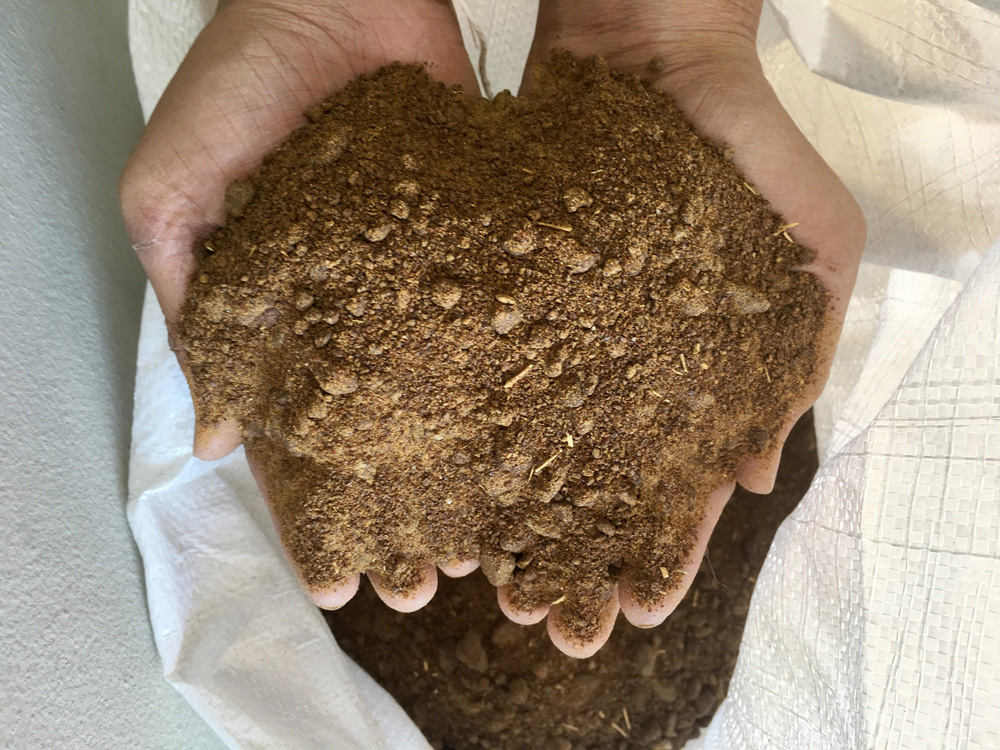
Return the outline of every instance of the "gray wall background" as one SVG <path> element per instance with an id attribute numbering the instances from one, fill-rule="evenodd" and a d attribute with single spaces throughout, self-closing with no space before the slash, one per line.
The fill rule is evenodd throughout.
<path id="1" fill-rule="evenodd" d="M 141 567 L 124 515 L 135 356 L 143 278 L 123 230 L 117 209 L 116 178 L 142 127 L 127 50 L 125 0 L 0 0 L 0 277 L 0 714 L 0 748 L 180 748 L 222 748 L 220 741 L 163 678 L 148 622 Z"/>

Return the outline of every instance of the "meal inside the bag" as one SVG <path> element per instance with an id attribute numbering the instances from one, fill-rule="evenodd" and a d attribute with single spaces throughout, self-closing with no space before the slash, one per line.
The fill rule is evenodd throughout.
<path id="1" fill-rule="evenodd" d="M 561 601 L 563 622 L 583 642 L 592 637 L 617 582 L 625 575 L 638 602 L 655 602 L 679 583 L 711 490 L 729 481 L 742 460 L 770 449 L 787 411 L 813 377 L 828 297 L 813 276 L 800 270 L 812 257 L 787 234 L 788 225 L 741 175 L 728 152 L 701 139 L 669 98 L 638 78 L 560 53 L 538 72 L 531 95 L 485 100 L 433 81 L 420 66 L 396 64 L 360 78 L 308 113 L 308 120 L 257 171 L 228 190 L 228 222 L 200 244 L 200 266 L 190 285 L 179 333 L 199 421 L 239 420 L 247 450 L 258 463 L 286 551 L 308 588 L 320 591 L 357 572 L 373 571 L 398 594 L 420 585 L 420 564 L 478 560 L 493 586 L 510 585 L 512 604 L 524 611 Z M 455 591 L 484 592 L 475 583 L 444 588 L 444 599 Z M 607 723 L 628 724 L 618 711 Z"/>

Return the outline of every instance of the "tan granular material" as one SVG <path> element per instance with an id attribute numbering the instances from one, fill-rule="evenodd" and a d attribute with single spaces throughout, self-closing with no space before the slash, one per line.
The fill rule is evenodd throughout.
<path id="1" fill-rule="evenodd" d="M 700 139 L 669 98 L 638 79 L 562 53 L 540 71 L 531 97 L 473 98 L 431 80 L 420 67 L 396 64 L 364 77 L 308 112 L 309 123 L 294 133 L 251 177 L 228 190 L 228 223 L 208 238 L 185 307 L 180 332 L 199 421 L 238 418 L 248 450 L 260 461 L 284 545 L 310 588 L 322 588 L 358 571 L 375 570 L 401 594 L 419 583 L 416 563 L 478 558 L 492 584 L 512 584 L 515 605 L 529 607 L 563 598 L 563 617 L 579 638 L 589 638 L 618 575 L 629 571 L 640 599 L 654 599 L 677 582 L 710 489 L 729 479 L 742 459 L 767 449 L 787 407 L 813 375 L 827 297 L 813 276 L 797 271 L 812 255 L 782 232 L 786 226 L 718 148 Z"/>
<path id="2" fill-rule="evenodd" d="M 367 586 L 342 610 L 327 613 L 327 620 L 341 647 L 398 701 L 437 750 L 678 750 L 708 722 L 726 694 L 736 661 L 753 588 L 777 527 L 806 492 L 818 464 L 811 412 L 798 423 L 787 441 L 773 494 L 763 498 L 738 489 L 723 513 L 688 595 L 661 626 L 643 631 L 620 619 L 605 646 L 589 660 L 576 660 L 559 653 L 546 636 L 544 623 L 523 628 L 506 620 L 492 602 L 496 595 L 481 575 L 442 581 L 440 595 L 421 611 L 406 615 L 387 609 Z"/>

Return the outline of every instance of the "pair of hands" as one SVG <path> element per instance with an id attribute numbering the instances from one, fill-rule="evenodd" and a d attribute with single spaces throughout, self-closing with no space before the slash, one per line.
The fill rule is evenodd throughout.
<path id="1" fill-rule="evenodd" d="M 397 60 L 426 63 L 433 77 L 471 92 L 479 90 L 452 7 L 446 0 L 223 0 L 215 18 L 201 33 L 161 99 L 121 178 L 121 203 L 126 226 L 155 291 L 172 335 L 178 324 L 187 284 L 197 267 L 192 244 L 224 221 L 226 185 L 251 171 L 304 120 L 303 110 L 342 88 L 350 79 Z M 818 255 L 809 269 L 832 295 L 819 377 L 789 413 L 778 446 L 822 389 L 853 285 L 865 239 L 865 220 L 847 190 L 797 129 L 763 76 L 754 43 L 763 0 L 542 0 L 528 69 L 558 47 L 582 56 L 599 55 L 614 69 L 636 72 L 670 94 L 706 138 L 734 149 L 736 165 L 786 220 L 799 223 L 791 234 Z M 207 461 L 225 456 L 241 443 L 237 425 L 222 424 L 196 432 L 194 454 Z M 661 623 L 684 595 L 685 588 L 675 590 L 653 608 L 639 606 L 621 586 L 620 609 L 631 622 L 644 628 Z M 771 491 L 781 448 L 748 461 L 738 470 L 735 480 L 753 492 Z M 720 487 L 709 500 L 703 525 L 682 579 L 690 583 L 699 566 L 709 536 L 735 484 Z M 595 653 L 610 633 L 610 626 L 591 643 L 581 645 L 563 636 L 556 607 L 548 620 L 553 643 L 573 656 Z M 423 606 L 437 590 L 434 570 L 422 589 L 404 600 L 371 580 L 387 605 L 406 612 Z M 339 607 L 358 590 L 358 575 L 331 590 L 309 592 L 320 606 Z M 516 613 L 510 609 L 501 590 L 500 605 L 517 622 L 539 621 L 547 612 Z M 447 575 L 464 575 L 475 569 L 475 561 L 443 570 Z"/>

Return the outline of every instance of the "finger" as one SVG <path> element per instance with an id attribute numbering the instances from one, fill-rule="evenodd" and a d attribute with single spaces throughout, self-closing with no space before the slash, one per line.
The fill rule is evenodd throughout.
<path id="1" fill-rule="evenodd" d="M 404 591 L 399 591 L 388 583 L 380 574 L 373 570 L 367 571 L 367 575 L 377 595 L 389 607 L 397 611 L 406 613 L 413 612 L 425 606 L 433 597 L 437 590 L 437 570 L 435 566 L 428 564 L 422 564 L 416 567 L 417 581 Z"/>
<path id="2" fill-rule="evenodd" d="M 360 583 L 360 574 L 354 574 L 346 577 L 329 586 L 315 589 L 310 588 L 304 576 L 291 556 L 287 556 L 296 578 L 309 597 L 318 607 L 331 610 L 340 608 L 353 598 L 359 589 Z M 270 503 L 266 477 L 263 462 L 247 450 L 247 457 L 248 465 L 271 515 L 273 521 L 280 534 L 281 520 L 275 513 Z"/>
<path id="3" fill-rule="evenodd" d="M 795 424 L 805 415 L 815 402 L 823 388 L 828 375 L 829 366 L 825 361 L 820 363 L 821 371 L 802 395 L 790 406 L 787 414 L 765 451 L 759 455 L 751 455 L 739 466 L 735 474 L 735 481 L 745 489 L 756 494 L 768 494 L 773 491 L 784 445 Z M 833 346 L 826 350 L 832 356 Z"/>
<path id="4" fill-rule="evenodd" d="M 512 600 L 512 593 L 513 589 L 511 583 L 497 588 L 498 603 L 501 610 L 512 622 L 523 625 L 531 625 L 544 620 L 550 609 L 548 605 L 529 610 L 520 609 Z"/>
<path id="5" fill-rule="evenodd" d="M 194 456 L 203 461 L 213 461 L 225 457 L 231 453 L 241 444 L 242 440 L 239 424 L 235 419 L 228 418 L 218 423 L 210 425 L 203 424 L 196 419 L 193 449 Z"/>
<path id="6" fill-rule="evenodd" d="M 618 597 L 622 612 L 629 622 L 639 627 L 648 628 L 661 624 L 673 611 L 684 597 L 700 567 L 710 537 L 724 508 L 735 488 L 735 483 L 730 482 L 714 490 L 705 501 L 704 517 L 698 528 L 698 535 L 687 560 L 680 570 L 668 570 L 666 579 L 660 571 L 654 575 L 662 579 L 661 593 L 651 599 L 639 595 L 634 577 L 627 572 L 619 582 Z"/>
<path id="7" fill-rule="evenodd" d="M 828 305 L 828 313 L 822 330 L 817 337 L 815 366 L 812 377 L 803 385 L 797 398 L 789 407 L 784 420 L 763 454 L 748 457 L 738 468 L 734 479 L 748 491 L 760 494 L 768 494 L 773 490 L 785 441 L 797 422 L 813 405 L 822 393 L 830 373 L 846 312 L 846 301 L 832 293 Z M 830 275 L 828 271 L 814 265 L 803 270 L 816 273 L 825 288 L 846 284 L 846 276 L 850 276 L 850 283 L 853 287 L 854 272 L 825 278 Z M 850 292 L 846 290 L 842 294 L 850 296 Z"/>
<path id="8" fill-rule="evenodd" d="M 361 574 L 355 574 L 336 583 L 329 587 L 315 591 L 309 591 L 309 597 L 318 607 L 328 610 L 335 610 L 340 608 L 350 601 L 359 590 Z"/>
<path id="9" fill-rule="evenodd" d="M 458 578 L 466 576 L 478 569 L 480 564 L 478 560 L 474 559 L 469 559 L 446 563 L 439 565 L 439 569 L 447 576 L 453 578 Z"/>
<path id="10" fill-rule="evenodd" d="M 788 417 L 783 423 L 779 431 L 772 442 L 772 446 L 764 454 L 747 458 L 738 468 L 735 475 L 736 482 L 748 491 L 758 494 L 768 494 L 773 490 L 784 444 L 789 434 L 797 421 L 808 409 L 810 405 L 806 405 L 801 409 L 797 409 L 793 416 Z"/>
<path id="11" fill-rule="evenodd" d="M 242 442 L 242 435 L 239 423 L 235 418 L 226 418 L 214 423 L 206 422 L 198 412 L 200 404 L 196 401 L 194 405 L 196 410 L 193 443 L 193 455 L 200 460 L 209 461 L 217 460 L 231 454 Z M 173 329 L 172 323 L 167 320 L 169 345 L 183 368 L 187 353 L 178 343 L 178 338 Z M 258 476 L 258 485 L 263 486 Z"/>
<path id="12" fill-rule="evenodd" d="M 583 637 L 577 634 L 572 624 L 567 620 L 566 615 L 569 606 L 566 602 L 551 606 L 548 616 L 547 628 L 550 639 L 559 650 L 570 657 L 582 659 L 592 656 L 603 647 L 612 633 L 620 609 L 617 586 L 611 592 L 607 601 L 602 607 L 595 626 Z"/>

